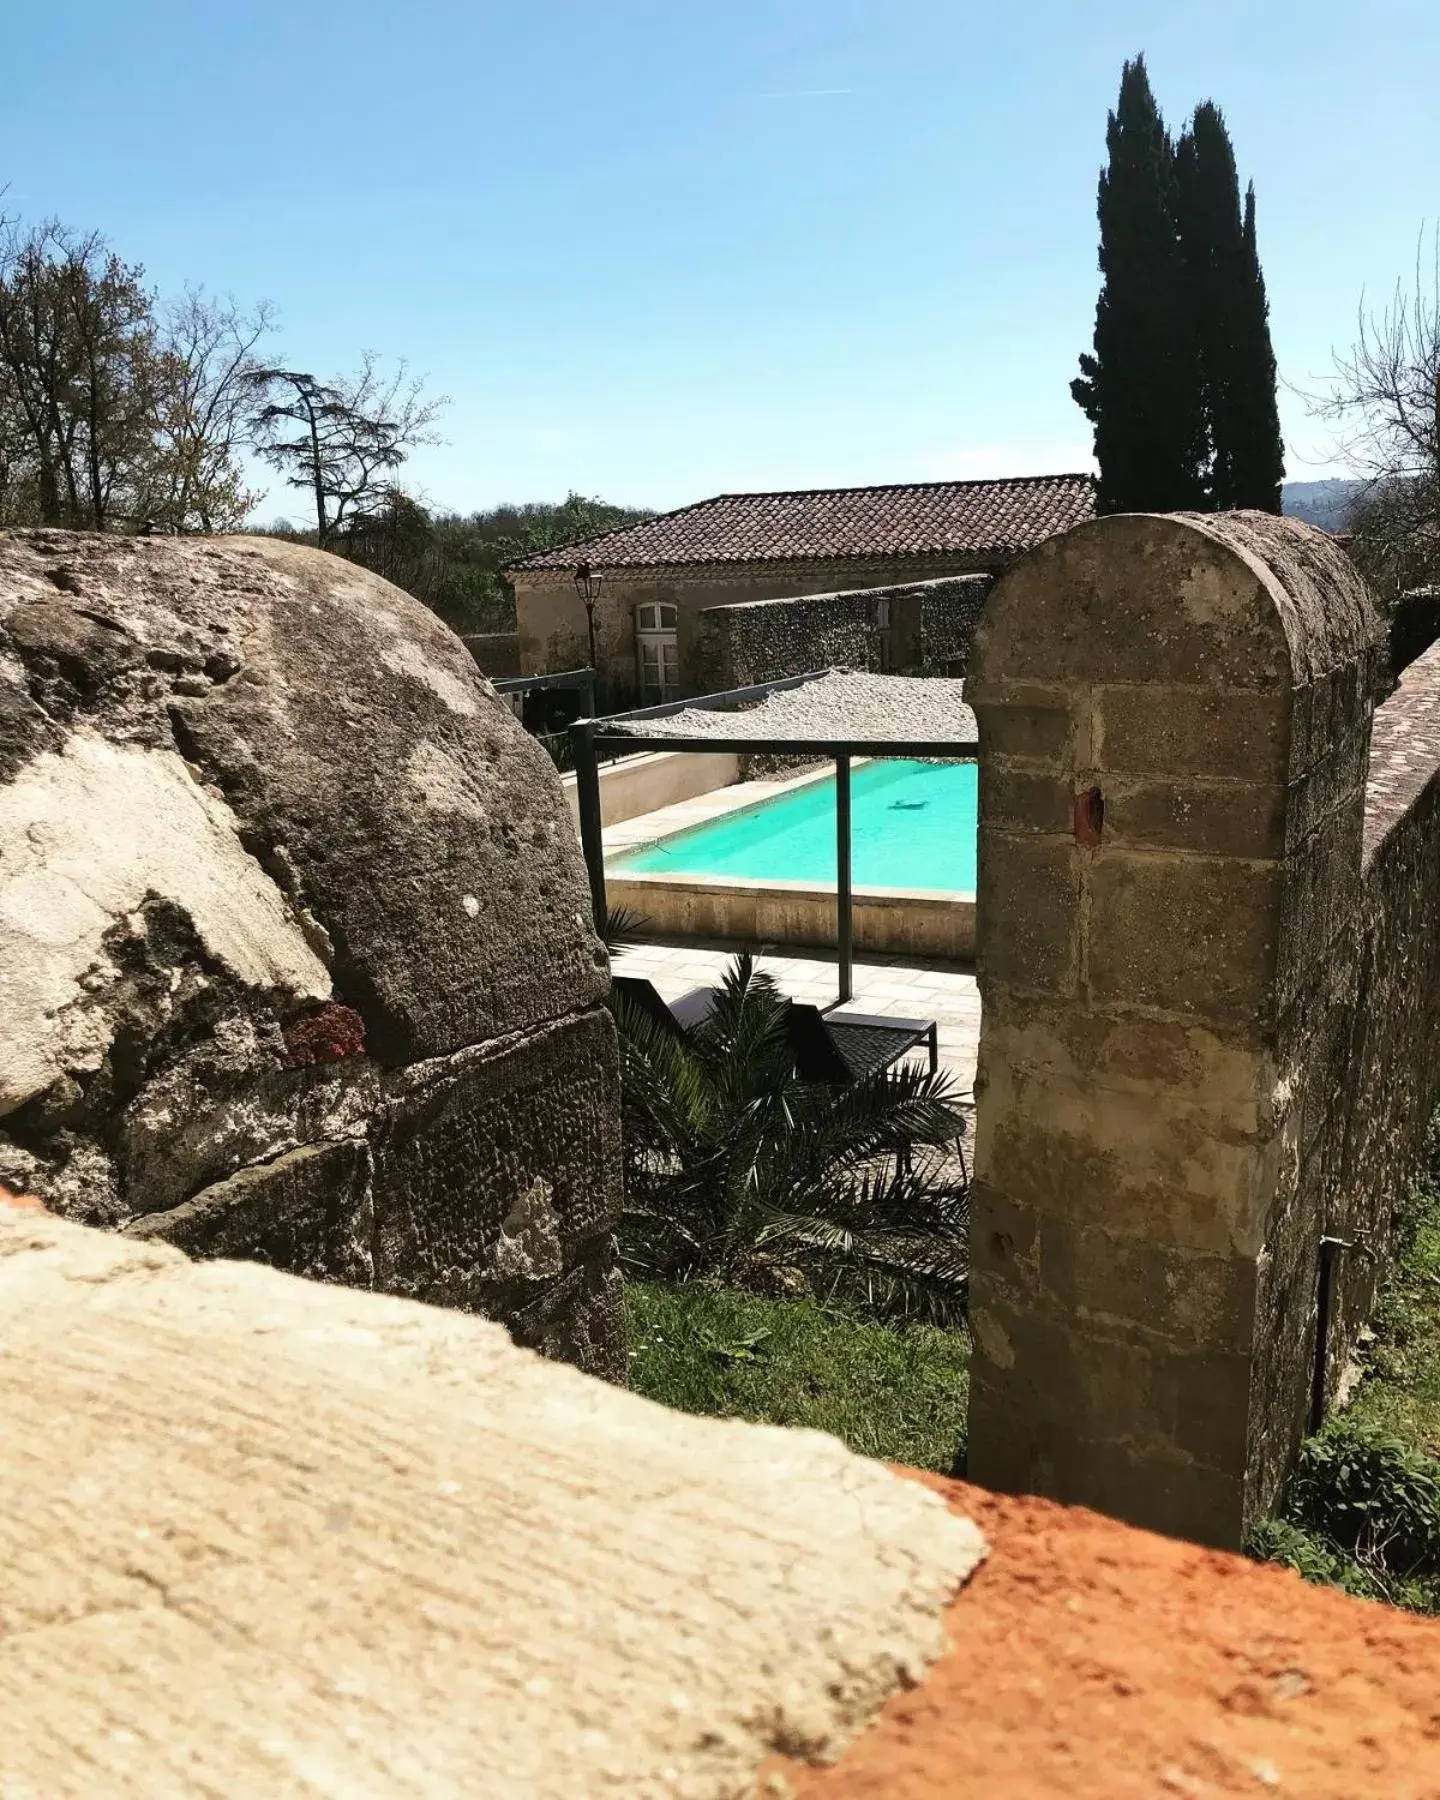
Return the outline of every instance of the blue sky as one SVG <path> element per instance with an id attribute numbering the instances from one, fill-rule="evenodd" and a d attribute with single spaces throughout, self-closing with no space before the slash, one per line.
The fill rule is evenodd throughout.
<path id="1" fill-rule="evenodd" d="M 101 229 L 166 292 L 190 280 L 279 308 L 285 359 L 324 374 L 352 365 L 366 348 L 404 357 L 451 399 L 442 446 L 416 456 L 409 475 L 433 502 L 465 508 L 580 491 L 663 508 L 719 491 L 1033 472 L 1086 466 L 1089 435 L 1067 387 L 1090 332 L 1096 290 L 1094 188 L 1122 59 L 1142 48 L 1171 126 L 1207 96 L 1226 111 L 1243 173 L 1254 182 L 1281 377 L 1305 387 L 1351 337 L 1362 288 L 1380 296 L 1413 264 L 1418 231 L 1440 211 L 1440 6 L 1433 0 L 1204 1 L 1024 0 L 978 6 L 963 0 L 414 0 L 408 5 L 312 0 L 72 0 L 44 6 L 13 3 L 0 16 L 0 174 L 11 210 Z M 1337 472 L 1324 430 L 1283 397 L 1293 479 Z M 260 516 L 296 509 L 277 492 Z"/>

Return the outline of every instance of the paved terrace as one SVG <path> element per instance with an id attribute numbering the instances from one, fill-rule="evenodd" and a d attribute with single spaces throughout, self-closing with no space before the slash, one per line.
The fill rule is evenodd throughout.
<path id="1" fill-rule="evenodd" d="M 952 1071 L 967 1105 L 972 1101 L 980 1021 L 980 1001 L 973 974 L 957 966 L 929 966 L 896 957 L 856 957 L 854 967 L 856 1000 L 835 1015 L 842 1018 L 852 1011 L 937 1020 L 940 1065 Z M 664 940 L 628 948 L 614 960 L 617 973 L 647 977 L 668 1001 L 698 985 L 714 985 L 740 946 L 711 940 Z M 784 946 L 761 951 L 760 964 L 792 999 L 825 1005 L 835 999 L 837 978 L 835 954 L 819 950 L 800 952 Z"/>

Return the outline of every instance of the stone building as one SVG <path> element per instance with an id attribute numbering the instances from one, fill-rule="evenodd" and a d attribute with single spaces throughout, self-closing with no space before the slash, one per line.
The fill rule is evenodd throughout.
<path id="1" fill-rule="evenodd" d="M 561 785 L 549 761 L 484 680 L 458 638 L 416 600 L 352 563 L 272 538 L 120 538 L 43 531 L 0 533 L 0 1181 L 36 1194 L 61 1215 L 202 1255 L 250 1259 L 308 1276 L 464 1308 L 505 1322 L 520 1341 L 614 1377 L 625 1369 L 611 1230 L 619 1195 L 618 1091 L 605 954 L 591 931 L 585 879 Z"/>
<path id="2" fill-rule="evenodd" d="M 590 658 L 586 610 L 574 572 L 582 562 L 601 580 L 593 617 L 597 662 L 610 700 L 648 703 L 704 690 L 705 666 L 699 643 L 699 616 L 705 609 L 743 602 L 905 585 L 956 574 L 997 572 L 1040 542 L 1093 515 L 1094 483 L 1087 474 L 718 496 L 627 529 L 532 556 L 512 566 L 521 666 L 524 674 L 584 666 Z"/>

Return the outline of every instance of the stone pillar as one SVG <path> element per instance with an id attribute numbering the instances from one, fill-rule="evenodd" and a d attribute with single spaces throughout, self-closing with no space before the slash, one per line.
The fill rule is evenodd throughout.
<path id="1" fill-rule="evenodd" d="M 1328 1102 L 1348 1034 L 1347 973 L 1326 950 L 1356 915 L 1370 722 L 1384 634 L 1370 595 L 1343 551 L 1319 531 L 1263 514 L 1106 517 L 1050 540 L 1004 575 L 986 604 L 966 683 L 982 739 L 977 966 L 982 995 L 973 1241 L 970 1477 L 990 1487 L 1049 1494 L 1177 1535 L 1233 1547 L 1272 1497 L 1302 1431 L 1313 1357 L 1317 1255 L 1344 1111 Z"/>

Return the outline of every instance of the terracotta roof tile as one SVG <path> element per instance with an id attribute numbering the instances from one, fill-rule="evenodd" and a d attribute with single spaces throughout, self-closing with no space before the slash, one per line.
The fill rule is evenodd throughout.
<path id="1" fill-rule="evenodd" d="M 534 555 L 512 565 L 517 570 L 571 569 L 581 558 L 602 569 L 690 564 L 772 562 L 958 554 L 1013 556 L 1094 514 L 1094 478 L 1082 473 L 1050 476 L 850 488 L 721 495 L 631 527 Z"/>

